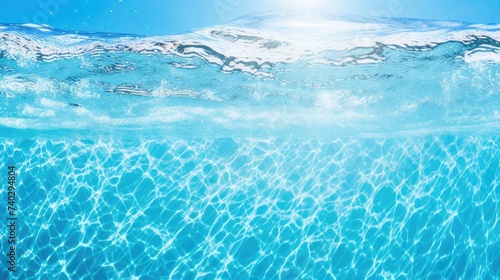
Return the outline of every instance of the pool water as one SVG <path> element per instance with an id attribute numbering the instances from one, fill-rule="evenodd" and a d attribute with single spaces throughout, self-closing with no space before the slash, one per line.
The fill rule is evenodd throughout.
<path id="1" fill-rule="evenodd" d="M 499 96 L 500 26 L 403 19 L 387 19 L 371 22 L 358 18 L 315 19 L 263 16 L 243 18 L 225 26 L 209 27 L 181 35 L 150 37 L 120 34 L 70 33 L 38 25 L 0 25 L 0 128 L 0 171 L 16 165 L 18 222 L 17 267 L 15 274 L 3 269 L 0 278 L 35 279 L 495 279 L 500 278 L 500 173 Z M 8 231 L 0 233 L 6 241 Z"/>
<path id="2" fill-rule="evenodd" d="M 23 174 L 19 193 L 21 210 L 19 278 L 53 277 L 76 279 L 132 278 L 153 279 L 168 277 L 175 279 L 352 279 L 376 278 L 417 279 L 496 278 L 499 273 L 498 215 L 500 142 L 498 137 L 447 137 L 347 140 L 256 139 L 252 140 L 219 139 L 202 141 L 172 140 L 128 143 L 117 141 L 5 141 L 0 147 L 3 158 L 11 157 Z"/>

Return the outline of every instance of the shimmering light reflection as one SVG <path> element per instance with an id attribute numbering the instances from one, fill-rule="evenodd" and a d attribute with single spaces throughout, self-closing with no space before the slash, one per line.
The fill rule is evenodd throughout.
<path id="1" fill-rule="evenodd" d="M 19 199 L 20 207 L 19 279 L 59 278 L 76 279 L 138 278 L 143 279 L 383 279 L 494 279 L 500 277 L 500 221 L 500 137 L 454 137 L 313 141 L 274 139 L 250 140 L 225 139 L 193 141 L 175 140 L 135 142 L 0 141 L 0 157 L 16 162 L 20 176 Z M 0 278 L 8 279 L 4 269 Z M 5 196 L 5 188 L 1 188 L 0 195 Z"/>
<path id="2" fill-rule="evenodd" d="M 313 13 L 320 14 L 328 12 L 332 12 L 330 1 L 326 0 L 292 0 L 290 1 L 283 1 L 280 3 L 282 6 L 283 12 L 299 14 L 308 14 Z"/>

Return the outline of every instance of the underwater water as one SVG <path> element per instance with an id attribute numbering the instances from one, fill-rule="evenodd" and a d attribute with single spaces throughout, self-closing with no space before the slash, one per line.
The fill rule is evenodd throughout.
<path id="1" fill-rule="evenodd" d="M 500 277 L 500 200 L 500 93 L 500 25 L 476 25 L 454 22 L 395 19 L 368 21 L 358 18 L 326 19 L 259 17 L 245 17 L 228 25 L 211 27 L 175 36 L 146 37 L 123 34 L 69 33 L 38 25 L 0 25 L 0 150 L 0 171 L 15 165 L 17 174 L 18 217 L 17 272 L 1 271 L 1 278 L 112 279 L 496 279 Z M 9 233 L 5 229 L 0 234 L 5 241 Z M 0 192 L 6 198 L 7 188 L 2 188 Z"/>

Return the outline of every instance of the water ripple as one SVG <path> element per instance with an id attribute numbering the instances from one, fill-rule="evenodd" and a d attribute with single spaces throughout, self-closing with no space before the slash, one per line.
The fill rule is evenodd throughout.
<path id="1" fill-rule="evenodd" d="M 133 143 L 114 141 L 1 141 L 0 156 L 16 163 L 20 174 L 19 197 L 20 208 L 19 279 L 58 278 L 93 278 L 196 279 L 355 279 L 378 278 L 426 279 L 435 277 L 495 279 L 500 276 L 499 218 L 500 188 L 499 183 L 500 141 L 498 137 L 468 137 L 445 136 L 430 138 L 413 138 L 349 140 L 242 139 L 145 141 Z"/>

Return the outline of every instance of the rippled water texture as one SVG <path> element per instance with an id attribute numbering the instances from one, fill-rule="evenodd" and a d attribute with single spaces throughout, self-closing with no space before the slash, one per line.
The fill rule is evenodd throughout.
<path id="1" fill-rule="evenodd" d="M 17 279 L 473 279 L 500 279 L 500 179 L 499 96 L 500 26 L 398 19 L 363 20 L 350 18 L 317 20 L 266 16 L 241 19 L 228 25 L 211 27 L 176 36 L 142 37 L 129 35 L 66 33 L 45 26 L 23 25 L 0 25 L 0 103 L 0 171 L 15 164 L 18 172 L 19 239 Z M 2 269 L 0 278 L 7 279 L 9 273 Z M 0 235 L 4 241 L 8 232 L 2 229 Z M 6 197 L 6 188 L 0 188 L 1 197 Z"/>
<path id="2" fill-rule="evenodd" d="M 2 159 L 12 155 L 23 175 L 20 196 L 22 225 L 19 231 L 20 245 L 19 278 L 49 277 L 79 279 L 128 278 L 139 275 L 143 279 L 171 278 L 176 279 L 321 279 L 363 279 L 367 278 L 424 279 L 495 279 L 500 275 L 499 212 L 500 186 L 500 139 L 496 137 L 437 137 L 416 139 L 310 141 L 296 140 L 245 140 L 223 139 L 204 141 L 150 141 L 138 143 L 111 142 L 21 141 L 2 143 L 0 149 Z"/>

